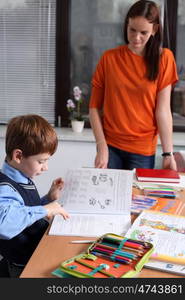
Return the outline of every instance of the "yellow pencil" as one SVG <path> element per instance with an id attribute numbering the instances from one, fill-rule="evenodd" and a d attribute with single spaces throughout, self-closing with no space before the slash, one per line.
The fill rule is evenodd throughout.
<path id="1" fill-rule="evenodd" d="M 175 257 L 173 257 L 166 255 L 161 254 L 157 255 L 155 253 L 151 255 L 151 259 L 157 260 L 161 261 L 174 263 L 179 264 L 185 264 L 185 258 Z"/>

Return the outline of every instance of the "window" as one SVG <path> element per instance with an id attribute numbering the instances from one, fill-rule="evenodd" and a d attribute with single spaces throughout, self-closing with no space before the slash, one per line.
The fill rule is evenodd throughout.
<path id="1" fill-rule="evenodd" d="M 118 45 L 123 43 L 122 34 L 122 25 L 126 11 L 135 1 L 129 0 L 125 1 L 119 0 L 71 0 L 69 6 L 69 1 L 67 1 L 68 9 L 68 30 L 68 39 L 69 47 L 67 53 L 70 53 L 68 65 L 67 64 L 69 82 L 68 82 L 68 92 L 65 86 L 60 98 L 60 104 L 62 125 L 68 126 L 68 114 L 65 105 L 66 100 L 69 96 L 73 86 L 77 84 L 83 87 L 86 94 L 87 102 L 85 107 L 84 105 L 84 114 L 88 114 L 88 102 L 90 95 L 90 82 L 93 71 L 100 56 L 104 50 Z M 182 9 L 185 5 L 183 0 L 155 0 L 161 7 L 161 15 L 164 20 L 164 47 L 169 47 L 173 52 L 177 61 L 178 69 L 182 74 L 182 67 L 184 59 L 184 28 L 182 24 L 179 25 L 181 14 L 181 19 L 184 14 Z M 183 124 L 185 124 L 183 114 L 185 105 L 181 99 L 184 97 L 184 92 L 179 91 L 176 87 L 172 95 L 172 108 L 174 123 L 174 131 L 184 130 Z M 65 57 L 64 56 L 63 66 L 66 62 Z M 179 74 L 183 79 L 185 75 Z M 62 70 L 62 64 L 59 69 Z M 177 110 L 181 112 L 176 114 Z M 63 88 L 60 86 L 61 92 Z M 65 98 L 61 97 L 65 94 Z"/>
<path id="2" fill-rule="evenodd" d="M 57 63 L 57 67 L 59 70 L 57 78 L 58 78 L 58 87 L 57 110 L 59 123 L 63 126 L 68 126 L 69 124 L 68 113 L 66 107 L 66 100 L 70 98 L 73 86 L 78 85 L 82 88 L 86 100 L 83 106 L 83 111 L 84 115 L 88 115 L 88 107 L 91 90 L 91 79 L 97 63 L 102 53 L 106 50 L 117 46 L 123 44 L 123 24 L 126 13 L 129 7 L 136 1 L 132 0 L 123 1 L 121 0 L 80 0 L 62 1 L 63 4 L 58 0 L 58 4 L 57 11 L 61 10 L 62 16 L 57 18 L 65 19 L 64 24 L 59 24 L 65 28 L 65 32 L 61 31 L 58 40 L 62 39 L 63 43 L 58 44 L 57 49 L 61 48 L 58 53 L 61 65 Z M 159 0 L 155 2 L 161 5 L 162 16 L 163 18 L 163 1 Z M 86 127 L 90 126 L 86 121 Z"/>
<path id="3" fill-rule="evenodd" d="M 11 1 L 1 1 L 0 4 L 0 90 L 0 124 L 6 124 L 8 120 L 18 114 L 37 113 L 43 116 L 52 124 L 55 122 L 55 46 L 56 0 L 13 0 Z"/>
<path id="4" fill-rule="evenodd" d="M 27 0 L 10 0 L 8 1 L 0 1 L 0 92 L 0 123 L 6 123 L 13 116 L 24 113 L 39 113 L 51 123 L 57 126 L 69 126 L 69 116 L 66 106 L 67 99 L 71 97 L 73 85 L 79 85 L 84 92 L 86 100 L 83 107 L 83 113 L 88 116 L 88 106 L 91 90 L 91 80 L 93 72 L 100 56 L 104 50 L 123 44 L 122 27 L 125 15 L 129 6 L 133 4 L 136 0 Z M 174 123 L 174 130 L 185 130 L 185 58 L 184 45 L 185 23 L 184 18 L 185 2 L 181 0 L 155 0 L 161 6 L 162 18 L 164 13 L 164 46 L 171 48 L 176 58 L 180 79 L 172 94 L 172 108 Z M 86 127 L 91 126 L 86 121 Z"/>

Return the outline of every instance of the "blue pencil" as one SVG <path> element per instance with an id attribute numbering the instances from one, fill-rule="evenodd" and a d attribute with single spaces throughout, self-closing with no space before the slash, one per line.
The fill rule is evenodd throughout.
<path id="1" fill-rule="evenodd" d="M 156 199 L 152 200 L 132 200 L 132 202 L 137 203 L 153 203 L 157 201 Z"/>

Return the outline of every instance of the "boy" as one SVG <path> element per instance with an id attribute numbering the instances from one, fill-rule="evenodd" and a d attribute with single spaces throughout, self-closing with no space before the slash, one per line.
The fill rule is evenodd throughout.
<path id="1" fill-rule="evenodd" d="M 61 190 L 63 186 L 63 182 L 61 178 L 54 180 L 48 193 L 45 197 L 41 199 L 32 180 L 33 177 L 39 175 L 48 169 L 48 159 L 57 150 L 58 141 L 56 133 L 52 126 L 43 118 L 37 115 L 23 115 L 11 119 L 7 127 L 6 138 L 6 158 L 0 173 L 0 253 L 3 257 L 7 265 L 10 277 L 18 277 L 31 256 L 48 226 L 48 222 L 45 218 L 51 219 L 55 214 L 60 214 L 66 219 L 70 216 L 55 200 L 59 199 Z"/>

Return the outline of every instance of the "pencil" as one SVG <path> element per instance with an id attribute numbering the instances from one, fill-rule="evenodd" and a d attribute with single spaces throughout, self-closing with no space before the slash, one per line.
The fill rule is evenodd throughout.
<path id="1" fill-rule="evenodd" d="M 152 255 L 151 256 L 152 259 L 161 261 L 165 262 L 169 262 L 179 264 L 185 264 L 185 258 L 175 257 L 173 257 L 166 255 L 161 254 L 157 255 L 154 254 Z"/>
<path id="2" fill-rule="evenodd" d="M 72 240 L 74 241 L 70 241 L 69 243 L 76 244 L 90 244 L 94 242 L 96 240 Z"/>

